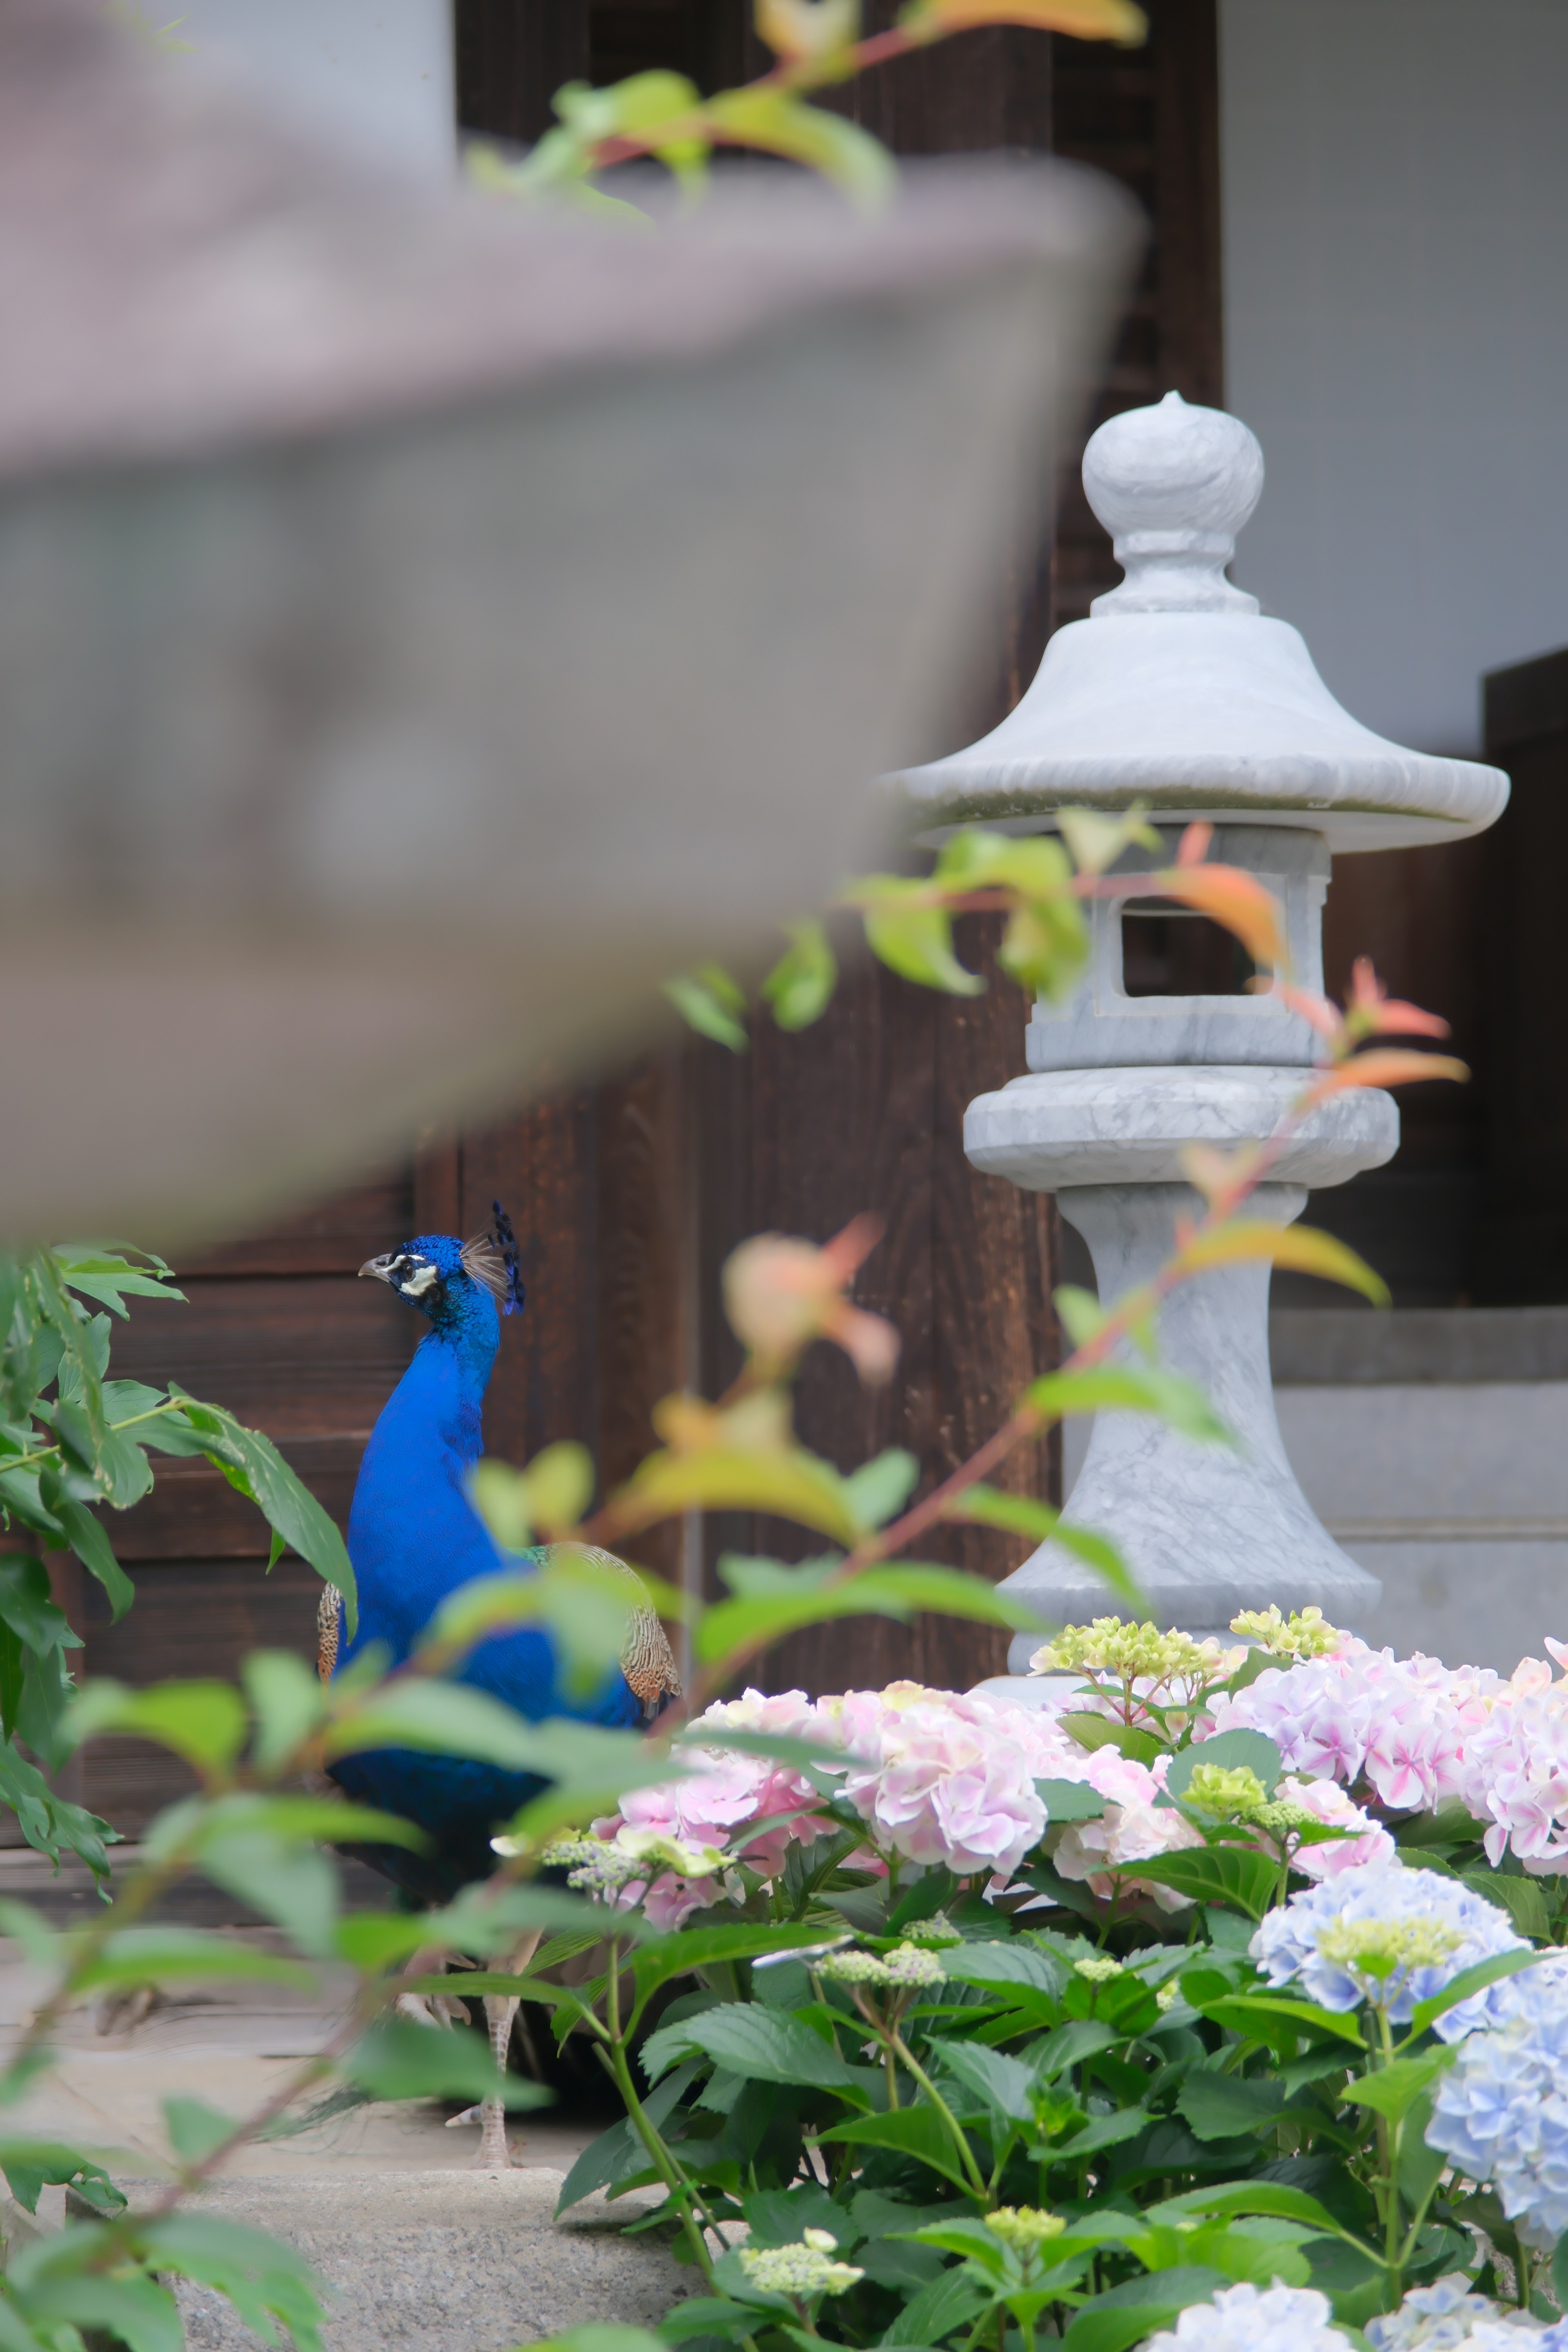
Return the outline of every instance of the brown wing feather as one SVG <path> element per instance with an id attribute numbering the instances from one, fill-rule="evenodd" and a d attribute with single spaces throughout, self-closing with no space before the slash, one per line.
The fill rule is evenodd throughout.
<path id="1" fill-rule="evenodd" d="M 682 1696 L 682 1685 L 677 1663 L 662 1625 L 634 1570 L 616 1556 L 595 1546 L 551 1546 L 551 1555 L 569 1551 L 601 1568 L 612 1569 L 633 1588 L 638 1601 L 631 1614 L 620 1663 L 625 1678 L 650 1720 L 667 1702 Z"/>

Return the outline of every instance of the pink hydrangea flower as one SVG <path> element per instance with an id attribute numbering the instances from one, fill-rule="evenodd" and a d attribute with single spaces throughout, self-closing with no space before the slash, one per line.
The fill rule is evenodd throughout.
<path id="1" fill-rule="evenodd" d="M 905 1681 L 879 1693 L 860 1692 L 821 1703 L 819 1710 L 849 1756 L 843 1791 L 881 1843 L 915 1862 L 944 1864 L 959 1875 L 1009 1875 L 1044 1834 L 1047 1815 L 1033 1781 L 1058 1771 L 1070 1744 L 1054 1725 L 1007 1701 L 933 1691 Z"/>
<path id="2" fill-rule="evenodd" d="M 1330 1827 L 1360 1832 L 1354 1837 L 1299 1848 L 1293 1867 L 1316 1881 L 1334 1878 L 1357 1868 L 1394 1862 L 1398 1852 L 1388 1831 L 1355 1804 L 1342 1786 L 1329 1780 L 1304 1780 L 1290 1777 L 1282 1779 L 1275 1793 L 1278 1798 L 1298 1803 L 1317 1821 Z"/>
<path id="3" fill-rule="evenodd" d="M 1150 1894 L 1162 1910 L 1174 1911 L 1190 1907 L 1192 1898 L 1153 1882 L 1115 1876 L 1118 1866 L 1204 1843 L 1201 1833 L 1177 1809 L 1159 1806 L 1171 1759 L 1163 1755 L 1152 1768 L 1125 1758 L 1109 1746 L 1079 1758 L 1082 1769 L 1069 1776 L 1086 1780 L 1108 1801 L 1102 1819 L 1071 1824 L 1062 1831 L 1052 1859 L 1061 1877 L 1087 1884 L 1094 1895 L 1108 1901 L 1120 1889 L 1125 1894 Z"/>

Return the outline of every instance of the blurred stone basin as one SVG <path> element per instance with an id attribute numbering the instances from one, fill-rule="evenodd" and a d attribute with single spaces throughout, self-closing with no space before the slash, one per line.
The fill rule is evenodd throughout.
<path id="1" fill-rule="evenodd" d="M 10 328 L 0 395 L 0 1234 L 110 1231 L 170 1244 L 247 1224 L 441 1118 L 487 1109 L 555 1082 L 657 1020 L 657 982 L 708 955 L 771 958 L 770 925 L 820 905 L 839 873 L 879 851 L 884 806 L 869 779 L 935 750 L 984 640 L 1004 550 L 1038 520 L 1057 409 L 1072 403 L 1109 325 L 1139 237 L 1129 205 L 1110 186 L 1061 166 L 922 168 L 879 217 L 783 174 L 725 191 L 694 217 L 632 232 L 406 184 L 332 155 L 239 100 L 195 61 L 122 40 L 71 0 L 15 0 L 0 24 L 0 306 Z"/>

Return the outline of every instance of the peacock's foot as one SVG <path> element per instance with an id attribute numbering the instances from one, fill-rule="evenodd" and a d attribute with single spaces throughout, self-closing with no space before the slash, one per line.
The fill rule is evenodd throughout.
<path id="1" fill-rule="evenodd" d="M 505 2109 L 500 2100 L 485 2102 L 478 2112 L 481 2126 L 480 2146 L 471 2168 L 488 2170 L 511 2168 L 512 2161 L 505 2127 Z"/>

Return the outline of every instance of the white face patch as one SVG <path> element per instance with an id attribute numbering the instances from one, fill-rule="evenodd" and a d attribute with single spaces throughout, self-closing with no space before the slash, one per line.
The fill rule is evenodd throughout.
<path id="1" fill-rule="evenodd" d="M 400 1282 L 399 1286 L 406 1297 L 420 1298 L 440 1280 L 438 1267 L 427 1262 L 419 1263 L 417 1271 L 409 1275 Z"/>

